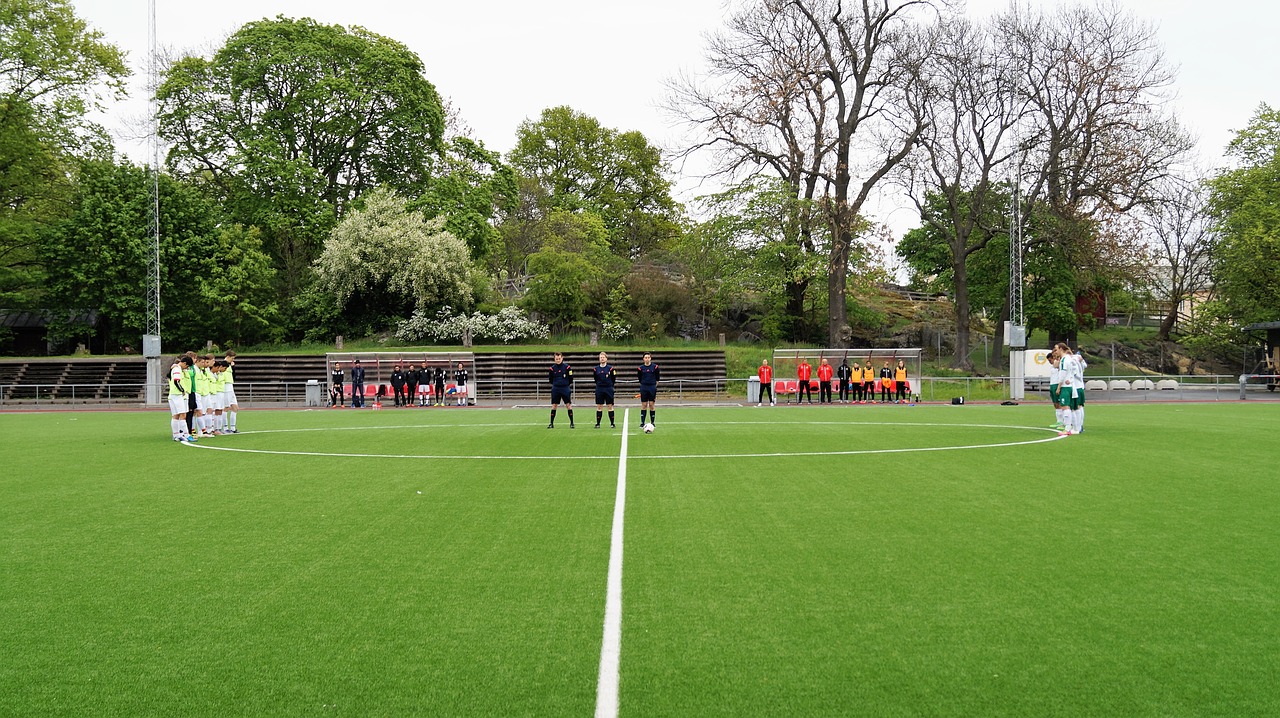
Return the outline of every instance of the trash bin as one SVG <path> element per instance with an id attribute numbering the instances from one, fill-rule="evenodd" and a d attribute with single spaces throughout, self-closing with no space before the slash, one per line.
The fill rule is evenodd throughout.
<path id="1" fill-rule="evenodd" d="M 758 376 L 754 376 L 747 379 L 747 403 L 760 403 L 761 397 L 761 384 Z"/>
<path id="2" fill-rule="evenodd" d="M 306 382 L 305 393 L 305 406 L 322 406 L 322 392 L 318 380 L 313 379 Z"/>

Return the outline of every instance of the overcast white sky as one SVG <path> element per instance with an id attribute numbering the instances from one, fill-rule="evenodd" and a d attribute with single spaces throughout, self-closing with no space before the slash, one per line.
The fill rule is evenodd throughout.
<path id="1" fill-rule="evenodd" d="M 286 0 L 218 0 L 214 2 L 156 0 L 159 44 L 181 52 L 206 52 L 247 21 L 280 15 L 313 18 L 320 22 L 360 26 L 402 42 L 423 59 L 427 77 L 460 111 L 463 119 L 489 148 L 506 152 L 512 146 L 517 125 L 551 106 L 568 105 L 620 130 L 639 130 L 658 146 L 678 146 L 681 134 L 658 108 L 665 80 L 682 71 L 698 72 L 706 33 L 719 27 L 726 12 L 724 0 L 645 0 L 625 3 L 596 0 L 490 1 Z M 1275 52 L 1275 32 L 1280 26 L 1280 4 L 1258 0 L 1231 0 L 1215 3 L 1180 0 L 1116 0 L 1140 18 L 1157 22 L 1168 60 L 1179 68 L 1176 107 L 1184 124 L 1200 138 L 1200 153 L 1206 167 L 1223 165 L 1222 151 L 1234 131 L 1244 126 L 1260 101 L 1280 105 L 1280 53 Z M 128 119 L 145 115 L 148 0 L 72 0 L 78 14 L 128 53 L 135 75 L 131 101 L 112 107 L 104 124 L 121 134 L 120 147 L 136 160 L 146 158 L 145 146 L 125 141 Z M 886 200 L 878 218 L 900 230 L 912 225 L 911 213 Z M 969 14 L 980 18 L 1006 6 L 1009 0 L 969 0 Z M 687 179 L 678 183 L 682 200 L 702 193 Z M 1024 0 L 1024 4 L 1055 5 L 1059 0 Z"/>

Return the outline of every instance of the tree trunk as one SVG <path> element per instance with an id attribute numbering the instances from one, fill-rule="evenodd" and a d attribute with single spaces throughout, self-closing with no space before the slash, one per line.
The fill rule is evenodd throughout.
<path id="1" fill-rule="evenodd" d="M 834 229 L 830 256 L 828 280 L 828 342 L 830 347 L 843 347 L 847 344 L 845 329 L 848 323 L 847 306 L 847 277 L 852 238 L 850 226 L 852 218 L 848 200 L 851 179 L 849 165 L 851 147 L 847 131 L 844 132 L 837 146 L 836 176 L 834 184 L 835 196 Z"/>
<path id="2" fill-rule="evenodd" d="M 832 247 L 828 282 L 828 346 L 835 348 L 847 346 L 847 271 L 851 240 L 847 228 L 842 227 L 838 230 L 839 238 Z"/>
<path id="3" fill-rule="evenodd" d="M 1178 313 L 1178 302 L 1174 301 L 1160 324 L 1156 337 L 1156 341 L 1168 341 L 1171 332 L 1176 322 Z"/>
<path id="4" fill-rule="evenodd" d="M 970 309 L 967 282 L 967 272 L 963 258 L 955 263 L 955 296 L 954 301 L 956 338 L 955 355 L 951 367 L 971 371 L 973 367 L 969 357 L 970 331 Z"/>
<path id="5" fill-rule="evenodd" d="M 1004 334 L 1006 322 L 1010 320 L 1011 310 L 1010 301 L 1007 293 L 1006 293 L 999 318 L 996 324 L 993 353 L 992 354 L 994 365 L 1008 368 L 1009 366 L 1003 353 L 1006 336 Z"/>
<path id="6" fill-rule="evenodd" d="M 808 341 L 806 322 L 804 312 L 804 301 L 807 290 L 808 280 L 805 281 L 788 281 L 785 286 L 786 306 L 785 312 L 788 317 L 792 318 L 793 322 L 789 332 L 789 341 Z"/>

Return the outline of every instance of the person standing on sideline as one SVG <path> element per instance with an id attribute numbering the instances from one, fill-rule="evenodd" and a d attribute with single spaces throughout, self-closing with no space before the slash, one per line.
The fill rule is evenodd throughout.
<path id="1" fill-rule="evenodd" d="M 344 371 L 342 370 L 340 362 L 335 361 L 331 373 L 331 406 L 341 407 L 345 404 L 344 385 Z"/>
<path id="2" fill-rule="evenodd" d="M 193 443 L 196 441 L 191 435 L 186 422 L 188 407 L 188 397 L 191 393 L 191 387 L 189 370 L 193 362 L 187 355 L 180 355 L 170 367 L 168 399 L 171 416 L 171 428 L 173 441 Z"/>
<path id="3" fill-rule="evenodd" d="M 390 375 L 390 381 L 393 391 L 393 405 L 397 407 L 402 406 L 404 402 L 405 395 L 404 391 L 407 379 L 401 365 L 397 364 L 393 369 Z"/>
<path id="4" fill-rule="evenodd" d="M 758 406 L 763 404 L 765 395 L 768 394 L 768 401 L 771 406 L 777 405 L 773 394 L 772 385 L 773 369 L 769 364 L 767 359 L 763 359 L 761 365 L 758 369 L 758 377 L 760 381 L 760 402 Z"/>
<path id="5" fill-rule="evenodd" d="M 353 404 L 353 408 L 364 408 L 364 387 L 365 371 L 359 359 L 355 359 L 352 364 L 351 373 L 351 392 Z"/>
<path id="6" fill-rule="evenodd" d="M 832 384 L 833 368 L 823 356 L 818 367 L 819 392 L 820 398 L 819 403 L 832 403 Z"/>
<path id="7" fill-rule="evenodd" d="M 875 370 L 870 359 L 864 363 L 862 372 L 863 390 L 863 397 L 862 404 L 866 404 L 868 400 L 875 404 Z"/>
<path id="8" fill-rule="evenodd" d="M 437 366 L 433 371 L 433 392 L 436 406 L 444 406 L 444 396 L 448 370 L 448 364 Z"/>
<path id="9" fill-rule="evenodd" d="M 599 352 L 599 364 L 593 370 L 593 377 L 595 385 L 596 417 L 595 428 L 600 428 L 602 416 L 606 406 L 611 428 L 616 428 L 614 402 L 617 375 L 615 369 L 608 361 L 606 352 Z"/>
<path id="10" fill-rule="evenodd" d="M 899 359 L 895 370 L 894 379 L 894 383 L 896 390 L 896 403 L 906 403 L 908 390 L 907 371 L 904 360 Z"/>
<path id="11" fill-rule="evenodd" d="M 812 375 L 812 368 L 807 359 L 801 358 L 800 363 L 797 368 L 798 383 L 797 392 L 796 403 L 800 404 L 803 398 L 807 393 L 808 403 L 812 404 L 812 389 L 810 383 Z"/>
<path id="12" fill-rule="evenodd" d="M 469 373 L 462 362 L 457 362 L 453 377 L 455 384 L 455 393 L 457 406 L 465 406 L 468 394 L 468 387 Z"/>
<path id="13" fill-rule="evenodd" d="M 405 375 L 406 381 L 406 389 L 407 405 L 411 407 L 417 403 L 418 399 L 418 389 L 421 379 L 421 375 L 415 364 L 411 363 Z"/>
<path id="14" fill-rule="evenodd" d="M 652 362 L 652 352 L 645 352 L 643 356 L 643 362 L 637 369 L 637 379 L 640 385 L 641 417 L 640 424 L 642 428 L 648 423 L 656 423 L 656 411 L 654 407 L 656 400 L 657 386 L 660 379 L 660 371 L 658 366 Z M 646 421 L 646 410 L 648 417 Z"/>
<path id="15" fill-rule="evenodd" d="M 880 385 L 880 401 L 883 403 L 889 403 L 892 391 L 892 372 L 889 362 L 885 361 L 879 373 Z"/>
<path id="16" fill-rule="evenodd" d="M 850 379 L 852 375 L 852 370 L 849 364 L 847 354 L 842 359 L 842 364 L 836 369 L 836 373 L 838 385 L 838 398 L 841 403 L 848 403 L 850 396 Z"/>
<path id="17" fill-rule="evenodd" d="M 551 406 L 550 421 L 547 428 L 553 430 L 558 405 L 563 403 L 567 411 L 571 429 L 575 428 L 573 415 L 572 400 L 573 373 L 570 365 L 564 361 L 563 353 L 558 351 L 553 354 L 553 362 L 548 373 L 548 380 L 551 385 Z"/>

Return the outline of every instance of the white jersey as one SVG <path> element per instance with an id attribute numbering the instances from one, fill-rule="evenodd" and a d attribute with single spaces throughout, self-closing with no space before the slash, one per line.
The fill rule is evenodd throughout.
<path id="1" fill-rule="evenodd" d="M 1050 366 L 1049 383 L 1052 385 L 1058 385 L 1061 383 L 1062 375 L 1062 371 L 1059 364 L 1056 364 L 1050 361 Z"/>
<path id="2" fill-rule="evenodd" d="M 1062 378 L 1061 385 L 1076 388 L 1083 388 L 1083 371 L 1082 362 L 1074 355 L 1065 355 L 1062 360 Z"/>

